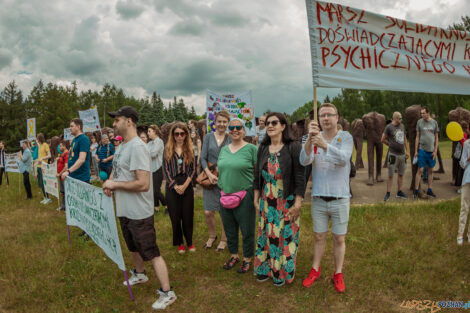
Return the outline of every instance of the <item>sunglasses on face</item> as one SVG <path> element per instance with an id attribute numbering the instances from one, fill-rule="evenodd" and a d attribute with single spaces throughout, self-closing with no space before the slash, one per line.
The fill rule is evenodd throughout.
<path id="1" fill-rule="evenodd" d="M 182 137 L 186 136 L 186 133 L 184 132 L 175 132 L 173 133 L 174 137 Z"/>
<path id="2" fill-rule="evenodd" d="M 238 131 L 239 131 L 244 127 L 240 125 L 235 126 L 231 125 L 232 126 L 228 126 L 228 128 L 231 132 L 232 131 L 236 129 Z"/>
<path id="3" fill-rule="evenodd" d="M 268 127 L 271 125 L 274 127 L 278 125 L 280 122 L 279 120 L 271 120 L 273 121 L 269 121 L 264 124 Z"/>

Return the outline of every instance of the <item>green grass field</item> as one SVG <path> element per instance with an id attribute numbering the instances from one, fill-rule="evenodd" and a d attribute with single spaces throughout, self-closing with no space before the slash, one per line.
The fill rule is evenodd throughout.
<path id="1" fill-rule="evenodd" d="M 277 288 L 269 282 L 258 283 L 252 274 L 239 275 L 235 270 L 225 271 L 220 267 L 229 256 L 228 252 L 217 253 L 213 250 L 204 251 L 202 247 L 207 238 L 202 209 L 202 199 L 196 199 L 194 240 L 198 250 L 193 254 L 178 255 L 171 245 L 171 226 L 168 215 L 156 214 L 157 241 L 169 268 L 171 283 L 179 299 L 165 311 L 175 312 L 417 312 L 399 307 L 404 300 L 450 300 L 469 301 L 469 274 L 470 244 L 458 247 L 455 240 L 458 225 L 459 199 L 432 204 L 420 201 L 409 205 L 376 205 L 356 206 L 351 209 L 344 274 L 347 289 L 345 294 L 337 294 L 329 280 L 333 270 L 332 246 L 330 237 L 322 266 L 322 278 L 309 289 L 302 287 L 301 282 L 310 269 L 313 251 L 313 233 L 309 207 L 304 207 L 301 222 L 300 246 L 297 261 L 297 276 L 293 284 Z M 72 227 L 72 246 L 68 245 L 64 212 L 56 212 L 57 201 L 45 206 L 40 204 L 40 192 L 33 182 L 34 201 L 26 201 L 23 186 L 18 184 L 18 175 L 10 174 L 10 188 L 0 187 L 0 312 L 150 312 L 159 285 L 150 264 L 145 265 L 150 278 L 148 283 L 133 287 L 135 302 L 130 301 L 127 288 L 122 285 L 123 275 L 116 265 L 92 242 L 86 242 L 77 237 L 79 230 Z M 131 268 L 130 255 L 121 239 L 126 267 Z"/>

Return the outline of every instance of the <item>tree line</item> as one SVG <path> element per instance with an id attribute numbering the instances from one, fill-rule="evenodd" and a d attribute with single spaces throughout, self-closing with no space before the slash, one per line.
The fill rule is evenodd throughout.
<path id="1" fill-rule="evenodd" d="M 86 110 L 95 105 L 98 111 L 101 127 L 112 127 L 113 120 L 105 112 L 114 111 L 125 105 L 134 106 L 140 113 L 139 124 L 143 125 L 156 124 L 160 126 L 165 123 L 177 120 L 185 122 L 191 119 L 200 119 L 206 116 L 197 116 L 194 106 L 188 107 L 183 100 L 175 98 L 165 106 L 159 94 L 155 90 L 151 96 L 140 99 L 126 95 L 122 89 L 106 83 L 100 91 L 93 90 L 79 91 L 77 83 L 73 82 L 70 86 L 64 86 L 52 83 L 45 84 L 41 79 L 32 89 L 29 95 L 25 95 L 18 87 L 15 81 L 10 82 L 0 93 L 0 140 L 4 141 L 7 150 L 16 151 L 19 147 L 19 141 L 26 137 L 26 119 L 31 118 L 36 118 L 36 133 L 44 133 L 45 137 L 60 136 L 72 118 L 78 117 L 78 111 Z"/>

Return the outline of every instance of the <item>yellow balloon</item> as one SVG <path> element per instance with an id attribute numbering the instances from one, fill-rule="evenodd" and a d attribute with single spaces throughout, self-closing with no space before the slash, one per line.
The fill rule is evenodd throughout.
<path id="1" fill-rule="evenodd" d="M 446 129 L 446 133 L 448 138 L 452 141 L 459 141 L 463 139 L 463 132 L 462 128 L 460 124 L 456 122 L 451 122 L 447 125 Z"/>

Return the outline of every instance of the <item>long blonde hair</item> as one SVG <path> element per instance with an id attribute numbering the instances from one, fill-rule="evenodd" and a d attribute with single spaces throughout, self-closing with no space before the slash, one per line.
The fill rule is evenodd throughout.
<path id="1" fill-rule="evenodd" d="M 194 154 L 193 147 L 190 136 L 189 130 L 186 124 L 180 122 L 176 122 L 171 128 L 165 150 L 165 158 L 168 163 L 174 155 L 175 151 L 176 142 L 174 136 L 174 132 L 177 128 L 183 130 L 186 134 L 183 145 L 183 156 L 184 162 L 188 165 L 194 161 Z"/>

